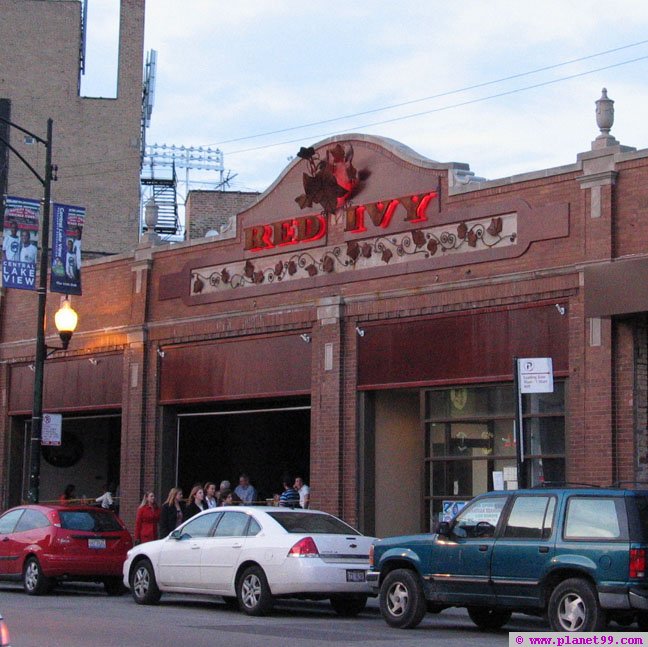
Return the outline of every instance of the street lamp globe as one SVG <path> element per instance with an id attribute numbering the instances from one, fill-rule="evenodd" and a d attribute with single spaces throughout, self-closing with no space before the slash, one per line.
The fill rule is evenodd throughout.
<path id="1" fill-rule="evenodd" d="M 71 338 L 76 328 L 78 321 L 78 316 L 76 312 L 71 306 L 67 298 L 63 302 L 60 308 L 55 314 L 54 318 L 56 327 L 62 342 L 64 351 L 68 346 Z"/>

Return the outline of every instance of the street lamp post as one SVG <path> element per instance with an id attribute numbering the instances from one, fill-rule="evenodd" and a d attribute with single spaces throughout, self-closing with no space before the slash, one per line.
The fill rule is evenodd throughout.
<path id="1" fill-rule="evenodd" d="M 39 174 L 27 160 L 7 141 L 0 136 L 0 139 L 25 165 L 42 185 L 44 190 L 40 242 L 41 250 L 39 268 L 36 343 L 36 350 L 34 368 L 34 382 L 30 448 L 30 466 L 28 498 L 30 503 L 38 503 L 40 483 L 40 463 L 42 432 L 44 364 L 48 354 L 48 348 L 45 342 L 45 319 L 47 292 L 48 253 L 50 218 L 51 184 L 54 179 L 55 168 L 52 164 L 52 147 L 53 121 L 50 117 L 47 122 L 47 136 L 45 140 L 37 135 L 0 116 L 0 121 L 33 138 L 45 147 L 46 153 L 44 175 Z M 52 352 L 66 349 L 76 325 L 76 313 L 72 310 L 75 316 L 73 326 L 68 325 L 66 330 L 58 329 L 62 340 L 62 348 L 49 348 Z M 67 298 L 62 309 L 71 310 Z M 54 318 L 58 318 L 60 310 Z"/>

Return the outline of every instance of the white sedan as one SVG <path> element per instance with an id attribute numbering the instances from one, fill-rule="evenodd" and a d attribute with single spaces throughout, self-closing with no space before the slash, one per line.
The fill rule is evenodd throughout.
<path id="1" fill-rule="evenodd" d="M 207 510 L 193 517 L 175 530 L 166 538 L 142 544 L 129 551 L 123 568 L 124 584 L 129 587 L 136 602 L 140 604 L 156 604 L 164 592 L 216 595 L 222 596 L 227 604 L 238 607 L 248 615 L 264 615 L 270 611 L 275 597 L 329 598 L 333 608 L 339 615 L 352 616 L 363 610 L 371 590 L 366 581 L 369 551 L 374 538 L 364 536 L 338 518 L 320 511 L 272 507 L 234 506 Z"/>

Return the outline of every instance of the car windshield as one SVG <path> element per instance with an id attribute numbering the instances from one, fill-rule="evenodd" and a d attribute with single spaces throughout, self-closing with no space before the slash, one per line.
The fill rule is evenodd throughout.
<path id="1" fill-rule="evenodd" d="M 330 515 L 325 514 L 290 512 L 269 512 L 267 513 L 289 533 L 330 534 L 336 534 L 345 535 L 349 534 L 358 535 L 362 534 L 342 521 Z"/>
<path id="2" fill-rule="evenodd" d="M 122 529 L 116 517 L 112 514 L 100 511 L 81 511 L 78 510 L 74 511 L 59 511 L 59 515 L 62 529 L 97 532 L 108 531 L 120 531 Z"/>

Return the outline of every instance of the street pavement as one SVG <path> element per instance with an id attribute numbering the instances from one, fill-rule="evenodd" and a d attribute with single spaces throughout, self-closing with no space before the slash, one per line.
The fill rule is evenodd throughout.
<path id="1" fill-rule="evenodd" d="M 443 641 L 443 647 L 483 647 L 508 645 L 508 631 L 547 631 L 546 625 L 538 619 L 517 614 L 504 630 L 493 633 L 483 633 L 473 625 L 464 610 L 449 609 L 439 614 L 428 614 L 416 630 L 399 630 L 388 627 L 380 615 L 377 600 L 371 600 L 366 610 L 356 618 L 339 618 L 326 602 L 278 601 L 271 616 L 256 619 L 227 609 L 220 598 L 164 595 L 158 606 L 137 606 L 129 594 L 119 597 L 108 597 L 98 585 L 64 585 L 51 594 L 40 597 L 27 596 L 17 584 L 0 583 L 0 610 L 8 624 L 13 647 L 251 647 L 331 647 L 339 645 L 366 646 L 402 645 L 406 647 L 428 646 L 434 641 Z"/>

